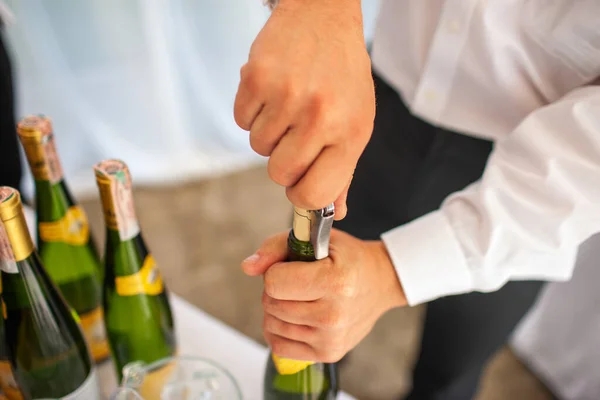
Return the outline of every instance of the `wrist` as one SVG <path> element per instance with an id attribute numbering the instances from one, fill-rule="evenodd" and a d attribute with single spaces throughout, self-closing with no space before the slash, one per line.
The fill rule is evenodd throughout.
<path id="1" fill-rule="evenodd" d="M 382 314 L 396 307 L 402 307 L 407 305 L 407 300 L 402 286 L 386 247 L 382 240 L 365 242 L 370 250 L 371 257 L 372 257 L 374 268 L 377 272 L 377 278 L 380 290 L 379 290 Z"/>
<path id="2" fill-rule="evenodd" d="M 362 15 L 361 0 L 279 0 L 265 0 L 271 10 L 286 10 L 291 11 L 310 10 L 321 9 L 333 12 L 335 16 L 347 15 L 353 19 L 359 21 L 362 26 Z"/>

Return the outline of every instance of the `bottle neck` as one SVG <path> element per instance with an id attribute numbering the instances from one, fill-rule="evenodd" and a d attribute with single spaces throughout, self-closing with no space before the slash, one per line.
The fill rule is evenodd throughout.
<path id="1" fill-rule="evenodd" d="M 36 201 L 37 217 L 39 221 L 44 222 L 54 221 L 63 217 L 69 208 L 74 205 L 74 203 L 67 190 L 63 179 L 56 183 L 52 183 L 48 180 L 35 180 Z"/>
<path id="2" fill-rule="evenodd" d="M 51 184 L 55 184 L 63 180 L 63 172 L 54 141 L 54 136 L 50 134 L 42 136 L 22 137 L 21 139 L 31 170 L 33 176 L 36 181 L 47 181 Z"/>
<path id="3" fill-rule="evenodd" d="M 23 213 L 22 206 L 19 205 L 19 209 L 12 218 L 3 219 L 4 227 L 11 246 L 15 261 L 21 261 L 26 259 L 33 253 L 35 248 L 29 232 L 25 217 Z"/>
<path id="4" fill-rule="evenodd" d="M 298 240 L 295 235 L 293 230 L 291 230 L 288 239 L 288 261 L 316 261 L 313 245 L 310 241 L 306 241 Z"/>
<path id="5" fill-rule="evenodd" d="M 114 243 L 130 241 L 140 234 L 140 230 L 138 220 L 135 211 L 133 201 L 133 196 L 131 188 L 121 185 L 117 185 L 111 182 L 106 182 L 98 182 L 107 231 L 107 239 Z"/>

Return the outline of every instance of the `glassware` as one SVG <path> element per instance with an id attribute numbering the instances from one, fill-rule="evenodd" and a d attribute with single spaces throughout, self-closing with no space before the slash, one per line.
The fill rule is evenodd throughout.
<path id="1" fill-rule="evenodd" d="M 234 377 L 224 368 L 215 362 L 207 358 L 186 356 L 168 357 L 149 364 L 138 361 L 127 364 L 123 369 L 123 378 L 120 387 L 111 395 L 111 400 L 242 400 L 243 398 L 238 384 Z"/>

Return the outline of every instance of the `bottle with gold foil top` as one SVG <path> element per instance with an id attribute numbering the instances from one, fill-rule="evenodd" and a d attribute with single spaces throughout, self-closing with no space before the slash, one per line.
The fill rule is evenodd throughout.
<path id="1" fill-rule="evenodd" d="M 24 398 L 16 381 L 10 359 L 10 351 L 6 339 L 5 322 L 6 324 L 7 311 L 2 292 L 2 281 L 1 276 L 2 272 L 0 272 L 0 309 L 1 313 L 0 318 L 0 388 L 2 395 L 0 395 L 0 400 L 8 399 L 13 400 L 23 400 Z M 0 271 L 13 271 L 13 273 L 18 271 L 17 266 L 7 234 L 1 219 L 0 221 Z"/>
<path id="2" fill-rule="evenodd" d="M 122 378 L 123 367 L 132 361 L 142 361 L 148 363 L 175 355 L 176 343 L 172 314 L 164 282 L 153 257 L 149 252 L 142 237 L 133 202 L 131 177 L 126 164 L 119 160 L 106 160 L 94 165 L 97 184 L 100 192 L 106 224 L 106 239 L 104 293 L 105 321 L 112 353 L 119 378 Z"/>
<path id="3" fill-rule="evenodd" d="M 15 263 L 2 263 L 2 275 L 3 299 L 6 306 L 5 331 L 5 341 L 15 379 L 25 399 L 79 399 L 100 400 L 100 394 L 96 371 L 87 345 L 78 321 L 78 316 L 66 302 L 48 275 L 36 251 L 28 231 L 18 190 L 7 187 L 0 187 L 0 219 L 7 234 Z M 12 399 L 17 397 L 6 396 Z"/>
<path id="4" fill-rule="evenodd" d="M 110 354 L 104 325 L 101 294 L 102 266 L 90 232 L 87 217 L 83 209 L 76 204 L 64 180 L 63 173 L 55 145 L 51 121 L 43 116 L 28 116 L 18 123 L 18 133 L 35 180 L 38 242 L 39 253 L 49 274 L 69 304 L 79 315 L 84 333 L 94 359 L 97 363 L 107 358 Z"/>
<path id="5" fill-rule="evenodd" d="M 336 364 L 315 363 L 308 361 L 292 360 L 279 357 L 274 354 L 270 354 L 267 364 L 264 383 L 264 400 L 334 400 L 338 393 L 339 378 Z M 325 258 L 329 255 L 329 241 L 334 215 L 334 208 L 332 204 L 325 208 L 314 211 L 294 208 L 293 226 L 288 238 L 288 261 L 299 261 L 310 262 Z"/>

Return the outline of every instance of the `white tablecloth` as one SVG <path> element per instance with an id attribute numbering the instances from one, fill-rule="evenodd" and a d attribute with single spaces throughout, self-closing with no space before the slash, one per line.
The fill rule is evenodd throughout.
<path id="1" fill-rule="evenodd" d="M 262 400 L 263 375 L 269 350 L 175 295 L 171 295 L 171 304 L 175 318 L 180 354 L 206 357 L 214 360 L 231 372 L 238 382 L 245 400 Z M 116 386 L 116 380 L 111 362 L 106 362 L 99 369 L 101 385 L 106 399 Z M 351 396 L 341 392 L 337 400 L 354 400 Z"/>

